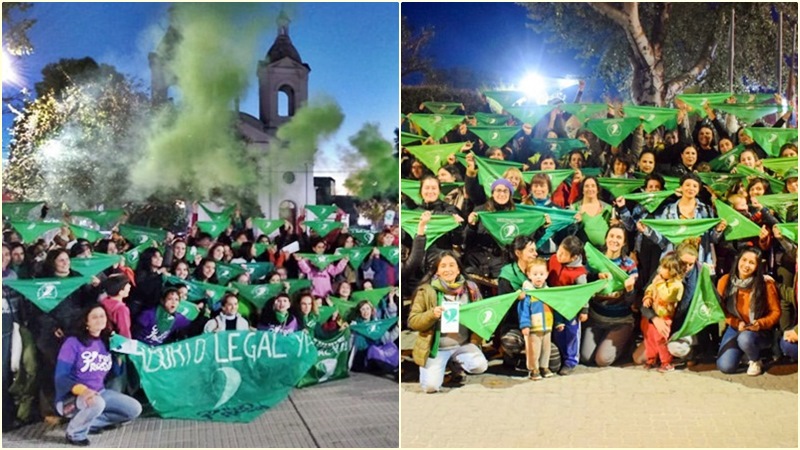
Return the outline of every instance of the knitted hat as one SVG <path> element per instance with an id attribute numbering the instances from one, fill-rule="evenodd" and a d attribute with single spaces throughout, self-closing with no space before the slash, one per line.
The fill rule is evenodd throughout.
<path id="1" fill-rule="evenodd" d="M 511 182 L 504 178 L 499 178 L 492 183 L 491 188 L 492 193 L 496 187 L 500 185 L 507 187 L 510 192 L 511 195 L 515 194 L 514 193 L 514 188 Z"/>

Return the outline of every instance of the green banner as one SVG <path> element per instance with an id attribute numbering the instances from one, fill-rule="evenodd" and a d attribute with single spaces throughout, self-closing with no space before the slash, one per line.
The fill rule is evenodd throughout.
<path id="1" fill-rule="evenodd" d="M 699 94 L 682 94 L 675 96 L 676 99 L 681 100 L 687 104 L 688 111 L 698 115 L 702 118 L 706 118 L 706 115 L 703 104 L 707 102 L 713 104 L 725 102 L 731 95 L 730 93 L 701 93 Z"/>
<path id="2" fill-rule="evenodd" d="M 760 236 L 761 228 L 746 217 L 722 201 L 718 199 L 713 202 L 716 209 L 718 217 L 725 220 L 727 223 L 724 233 L 725 239 L 729 241 L 756 237 Z"/>
<path id="3" fill-rule="evenodd" d="M 170 275 L 162 275 L 162 279 L 165 284 L 172 285 L 184 285 L 188 287 L 187 300 L 194 302 L 208 298 L 213 302 L 220 301 L 225 293 L 229 290 L 226 286 L 222 286 L 214 284 L 202 282 L 194 280 L 186 280 Z"/>
<path id="4" fill-rule="evenodd" d="M 337 249 L 337 253 L 348 257 L 349 261 L 352 268 L 357 269 L 362 265 L 364 260 L 369 256 L 372 251 L 373 247 L 365 246 L 361 246 L 359 247 L 346 248 L 342 247 Z"/>
<path id="5" fill-rule="evenodd" d="M 440 102 L 428 101 L 421 104 L 432 113 L 437 114 L 442 114 L 451 115 L 458 109 L 463 105 L 458 102 Z"/>
<path id="6" fill-rule="evenodd" d="M 457 115 L 433 114 L 426 114 L 412 113 L 407 115 L 408 119 L 423 130 L 436 141 L 440 140 L 443 137 L 451 130 L 464 120 L 465 116 Z"/>
<path id="7" fill-rule="evenodd" d="M 735 167 L 738 174 L 745 175 L 749 177 L 755 177 L 764 179 L 768 181 L 773 192 L 783 192 L 784 182 L 761 171 L 738 163 Z"/>
<path id="8" fill-rule="evenodd" d="M 746 175 L 737 173 L 735 174 L 711 172 L 698 172 L 697 174 L 703 183 L 712 189 L 720 197 L 727 192 L 728 188 L 736 181 L 746 178 Z"/>
<path id="9" fill-rule="evenodd" d="M 349 228 L 349 234 L 353 235 L 358 242 L 362 245 L 369 245 L 373 243 L 375 234 L 370 231 L 356 228 Z"/>
<path id="10" fill-rule="evenodd" d="M 426 250 L 439 238 L 452 230 L 457 228 L 458 224 L 452 215 L 445 215 L 433 214 L 430 219 L 426 227 L 425 233 L 426 237 Z M 418 224 L 423 211 L 412 210 L 404 210 L 401 214 L 401 228 L 413 237 L 416 236 Z"/>
<path id="11" fill-rule="evenodd" d="M 32 210 L 38 206 L 42 205 L 46 202 L 40 201 L 36 202 L 2 202 L 2 214 L 11 221 L 27 221 Z"/>
<path id="12" fill-rule="evenodd" d="M 399 264 L 400 256 L 400 251 L 399 247 L 395 246 L 382 246 L 377 248 L 378 249 L 382 257 L 395 266 Z"/>
<path id="13" fill-rule="evenodd" d="M 726 153 L 718 156 L 709 161 L 712 170 L 720 172 L 730 172 L 738 163 L 740 155 L 746 148 L 744 145 L 738 145 Z"/>
<path id="14" fill-rule="evenodd" d="M 196 225 L 200 231 L 207 233 L 214 238 L 225 232 L 230 224 L 230 219 L 223 219 L 216 221 L 200 221 L 196 222 Z"/>
<path id="15" fill-rule="evenodd" d="M 479 112 L 476 112 L 474 116 L 478 125 L 481 126 L 498 126 L 505 125 L 510 117 L 500 114 L 495 114 Z"/>
<path id="16" fill-rule="evenodd" d="M 126 266 L 131 268 L 135 270 L 138 264 L 140 255 L 144 250 L 153 246 L 154 241 L 146 240 L 145 242 L 134 247 L 129 250 L 123 254 L 126 261 Z"/>
<path id="17" fill-rule="evenodd" d="M 422 136 L 407 132 L 401 132 L 401 145 L 406 146 L 413 143 L 418 143 L 424 141 L 426 138 Z"/>
<path id="18" fill-rule="evenodd" d="M 91 242 L 95 242 L 105 237 L 102 233 L 93 229 L 70 224 L 69 227 L 76 239 L 85 239 Z"/>
<path id="19" fill-rule="evenodd" d="M 307 227 L 316 232 L 319 237 L 325 237 L 333 231 L 339 229 L 343 227 L 343 223 L 336 221 L 319 221 L 307 220 L 303 222 Z"/>
<path id="20" fill-rule="evenodd" d="M 483 91 L 483 94 L 488 98 L 493 100 L 501 105 L 503 109 L 508 110 L 513 105 L 520 100 L 526 97 L 525 93 L 521 91 L 504 90 L 502 91 Z"/>
<path id="21" fill-rule="evenodd" d="M 389 294 L 394 287 L 385 287 L 383 288 L 378 288 L 370 290 L 355 291 L 351 293 L 350 301 L 355 303 L 359 302 L 363 300 L 368 300 L 373 306 L 377 308 L 379 302 Z"/>
<path id="22" fill-rule="evenodd" d="M 549 114 L 555 107 L 554 105 L 525 105 L 527 106 L 509 107 L 504 108 L 507 112 L 524 124 L 528 124 L 535 126 L 538 122 Z"/>
<path id="23" fill-rule="evenodd" d="M 779 229 L 782 236 L 788 240 L 797 244 L 798 240 L 798 222 L 792 223 L 783 223 L 777 224 L 777 228 Z"/>
<path id="24" fill-rule="evenodd" d="M 508 310 L 514 303 L 518 296 L 516 291 L 510 293 L 496 296 L 467 304 L 460 307 L 459 316 L 459 323 L 468 328 L 485 340 L 489 340 L 492 334 L 500 323 Z"/>
<path id="25" fill-rule="evenodd" d="M 311 337 L 311 341 L 317 351 L 317 357 L 314 363 L 297 384 L 297 388 L 301 388 L 333 380 L 345 378 L 349 377 L 349 359 L 352 346 L 351 341 L 351 334 L 349 328 L 346 328 L 335 335 L 327 339 L 320 339 L 316 337 Z"/>
<path id="26" fill-rule="evenodd" d="M 666 130 L 673 130 L 677 128 L 677 119 L 678 109 L 644 106 L 627 105 L 623 107 L 626 117 L 631 117 L 642 118 L 644 131 L 650 133 L 654 130 L 663 125 Z"/>
<path id="27" fill-rule="evenodd" d="M 93 253 L 92 257 L 84 258 L 71 258 L 71 268 L 85 277 L 91 277 L 101 272 L 115 264 L 120 262 L 123 256 L 119 255 L 110 255 L 99 253 Z"/>
<path id="28" fill-rule="evenodd" d="M 58 229 L 62 226 L 62 222 L 28 222 L 20 221 L 22 222 L 11 221 L 10 224 L 19 234 L 23 243 L 29 244 L 34 242 L 37 238 L 50 231 Z"/>
<path id="29" fill-rule="evenodd" d="M 266 410 L 283 401 L 317 359 L 318 355 L 313 339 L 305 332 L 285 334 L 262 331 L 249 332 L 239 331 L 224 331 L 215 333 L 207 333 L 175 343 L 154 347 L 116 335 L 111 340 L 111 351 L 126 353 L 135 366 L 143 388 L 151 405 L 161 417 L 228 422 L 250 422 Z"/>
<path id="30" fill-rule="evenodd" d="M 674 190 L 670 191 L 665 190 L 656 192 L 627 194 L 623 195 L 623 199 L 637 202 L 649 212 L 652 213 L 662 204 L 664 200 L 674 194 Z"/>
<path id="31" fill-rule="evenodd" d="M 615 178 L 601 177 L 597 179 L 597 180 L 601 187 L 608 191 L 615 198 L 629 194 L 638 189 L 644 187 L 644 182 L 639 179 Z"/>
<path id="32" fill-rule="evenodd" d="M 465 143 L 460 143 L 445 144 L 429 145 L 407 146 L 406 149 L 414 155 L 416 159 L 423 164 L 435 174 L 443 166 L 447 164 L 447 159 L 450 154 L 458 154 Z"/>
<path id="33" fill-rule="evenodd" d="M 693 296 L 684 322 L 680 329 L 673 334 L 670 339 L 673 341 L 685 336 L 692 336 L 707 326 L 725 320 L 725 315 L 721 307 L 718 295 L 710 276 L 710 272 L 708 267 L 703 265 L 700 273 L 695 291 Z"/>
<path id="34" fill-rule="evenodd" d="M 120 234 L 133 245 L 143 244 L 149 241 L 154 241 L 159 243 L 165 240 L 167 232 L 160 229 L 130 225 L 120 225 L 119 230 Z"/>
<path id="35" fill-rule="evenodd" d="M 575 317 L 580 310 L 589 300 L 593 296 L 605 288 L 608 282 L 607 280 L 601 279 L 591 283 L 557 287 L 550 287 L 542 289 L 529 290 L 525 292 L 532 297 L 540 300 L 555 310 L 564 317 L 571 319 Z"/>
<path id="36" fill-rule="evenodd" d="M 587 259 L 587 266 L 597 273 L 610 273 L 611 277 L 606 285 L 600 292 L 607 295 L 615 292 L 624 290 L 624 284 L 630 275 L 593 246 L 587 242 L 584 246 Z"/>
<path id="37" fill-rule="evenodd" d="M 708 230 L 715 226 L 720 222 L 720 218 L 710 218 L 708 219 L 687 219 L 683 220 L 665 219 L 643 219 L 641 222 L 658 232 L 674 244 L 678 244 L 687 238 L 701 236 Z"/>
<path id="38" fill-rule="evenodd" d="M 797 207 L 798 203 L 798 197 L 796 193 L 783 193 L 781 194 L 775 194 L 758 196 L 757 199 L 761 205 L 773 211 L 785 222 L 787 219 L 787 215 L 788 209 L 792 206 Z"/>
<path id="39" fill-rule="evenodd" d="M 769 169 L 777 174 L 782 177 L 785 177 L 786 172 L 792 169 L 798 169 L 798 157 L 785 157 L 783 158 L 770 158 L 762 160 L 762 164 L 765 168 Z"/>
<path id="40" fill-rule="evenodd" d="M 201 203 L 199 205 L 203 210 L 209 217 L 211 222 L 230 222 L 232 216 L 236 208 L 236 205 L 232 205 L 225 208 L 221 211 L 217 212 L 212 211 L 207 207 Z"/>
<path id="41" fill-rule="evenodd" d="M 262 233 L 269 236 L 283 225 L 285 221 L 280 219 L 273 220 L 269 220 L 264 218 L 252 218 L 251 220 L 254 225 L 261 230 Z"/>
<path id="42" fill-rule="evenodd" d="M 522 128 L 518 126 L 476 126 L 474 127 L 469 127 L 469 130 L 476 134 L 478 137 L 491 147 L 502 147 L 512 139 L 519 131 Z"/>
<path id="43" fill-rule="evenodd" d="M 500 212 L 488 212 L 482 211 L 477 213 L 481 222 L 486 229 L 501 246 L 505 246 L 512 243 L 517 236 L 532 236 L 545 222 L 544 215 L 531 211 L 522 211 Z"/>
<path id="44" fill-rule="evenodd" d="M 547 175 L 551 182 L 551 193 L 555 191 L 562 182 L 572 176 L 574 172 L 572 169 L 558 169 L 556 170 L 543 170 L 522 172 L 522 176 L 526 183 L 530 184 L 533 178 L 537 174 L 542 173 Z"/>
<path id="45" fill-rule="evenodd" d="M 75 211 L 71 211 L 70 215 L 74 217 L 80 217 L 87 218 L 94 222 L 102 229 L 107 230 L 113 227 L 114 224 L 118 222 L 125 213 L 121 208 L 117 210 L 111 210 L 97 211 L 93 210 Z"/>
<path id="46" fill-rule="evenodd" d="M 557 208 L 533 206 L 531 205 L 517 205 L 517 210 L 537 212 L 543 216 L 544 214 L 548 214 L 551 220 L 551 225 L 545 229 L 543 236 L 536 243 L 537 247 L 542 247 L 557 232 L 575 223 L 575 211 L 571 210 L 565 210 Z"/>
<path id="47" fill-rule="evenodd" d="M 607 115 L 608 107 L 606 104 L 598 103 L 579 103 L 577 104 L 562 104 L 558 107 L 563 111 L 567 112 L 577 117 L 581 123 L 593 118 L 603 118 Z"/>
<path id="48" fill-rule="evenodd" d="M 334 205 L 305 205 L 305 210 L 312 212 L 317 219 L 322 221 L 327 220 L 329 216 L 334 214 L 338 211 L 338 207 Z"/>
<path id="49" fill-rule="evenodd" d="M 774 158 L 780 156 L 780 149 L 784 144 L 792 142 L 798 143 L 798 131 L 795 127 L 786 129 L 782 128 L 762 127 L 746 127 L 743 132 L 754 139 L 754 141 L 759 144 L 766 153 Z"/>
<path id="50" fill-rule="evenodd" d="M 260 311 L 268 301 L 283 291 L 285 287 L 282 283 L 254 284 L 242 284 L 233 282 L 231 286 L 238 290 L 239 295 L 249 302 L 256 306 Z"/>
<path id="51" fill-rule="evenodd" d="M 613 146 L 617 146 L 631 134 L 642 122 L 638 117 L 636 118 L 626 118 L 606 119 L 590 120 L 586 122 L 586 127 L 590 130 L 601 140 Z"/>
<path id="52" fill-rule="evenodd" d="M 218 283 L 221 285 L 225 285 L 231 280 L 246 272 L 246 270 L 239 265 L 233 264 L 227 264 L 220 262 L 216 262 L 216 268 L 215 273 L 217 277 Z"/>
<path id="53" fill-rule="evenodd" d="M 29 300 L 43 312 L 48 313 L 54 309 L 59 303 L 82 286 L 91 282 L 91 276 L 85 276 L 83 277 L 53 278 L 48 278 L 28 280 L 4 280 L 3 284 L 13 289 Z"/>
<path id="54" fill-rule="evenodd" d="M 298 253 L 297 255 L 302 258 L 306 259 L 313 265 L 319 269 L 323 270 L 327 267 L 335 262 L 340 260 L 347 255 L 327 254 L 305 253 Z"/>
<path id="55" fill-rule="evenodd" d="M 711 108 L 723 111 L 729 114 L 735 115 L 740 122 L 745 122 L 748 124 L 752 124 L 763 117 L 769 115 L 774 114 L 780 111 L 780 107 L 777 105 L 768 105 L 746 104 L 746 105 L 722 103 L 711 104 Z M 795 139 L 797 135 L 797 133 L 795 129 Z"/>
<path id="56" fill-rule="evenodd" d="M 380 341 L 384 334 L 398 322 L 398 316 L 385 319 L 360 322 L 349 326 L 352 332 L 363 336 L 372 341 Z"/>

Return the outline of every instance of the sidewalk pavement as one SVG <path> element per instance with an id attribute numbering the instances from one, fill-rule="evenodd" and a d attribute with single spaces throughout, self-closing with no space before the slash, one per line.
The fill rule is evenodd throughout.
<path id="1" fill-rule="evenodd" d="M 293 391 L 287 399 L 248 424 L 153 418 L 139 419 L 119 429 L 89 436 L 92 447 L 115 448 L 193 448 L 198 447 L 239 448 L 310 447 L 330 448 L 337 447 L 398 447 L 398 396 L 397 383 L 392 378 L 352 372 L 349 378 Z M 64 437 L 66 425 L 51 427 L 39 423 L 2 434 L 2 447 L 74 447 L 67 445 Z"/>

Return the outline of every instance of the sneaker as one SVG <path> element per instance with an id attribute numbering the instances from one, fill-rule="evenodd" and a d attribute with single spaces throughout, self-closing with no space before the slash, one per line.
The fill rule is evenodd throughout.
<path id="1" fill-rule="evenodd" d="M 68 443 L 75 446 L 89 446 L 91 442 L 87 439 L 78 440 L 72 438 L 68 435 L 66 435 L 66 439 L 67 443 Z"/>
<path id="2" fill-rule="evenodd" d="M 546 368 L 545 368 L 541 370 L 541 375 L 542 373 L 543 378 L 550 378 L 556 375 L 550 370 Z"/>
<path id="3" fill-rule="evenodd" d="M 760 362 L 758 361 L 749 361 L 748 364 L 747 375 L 752 376 L 757 376 L 761 374 L 762 372 L 762 367 Z"/>
<path id="4" fill-rule="evenodd" d="M 543 379 L 543 378 L 540 372 L 538 370 L 536 371 L 530 371 L 529 374 L 529 379 L 535 381 L 539 381 Z"/>
<path id="5" fill-rule="evenodd" d="M 574 367 L 567 366 L 563 366 L 559 371 L 558 374 L 561 376 L 567 376 L 571 374 L 574 370 Z"/>
<path id="6" fill-rule="evenodd" d="M 642 367 L 643 369 L 648 370 L 655 369 L 657 366 L 656 362 L 653 359 L 652 361 L 648 361 L 643 364 Z"/>
<path id="7" fill-rule="evenodd" d="M 671 364 L 665 364 L 661 366 L 660 366 L 658 370 L 659 372 L 664 373 L 671 372 L 675 371 L 675 367 Z"/>

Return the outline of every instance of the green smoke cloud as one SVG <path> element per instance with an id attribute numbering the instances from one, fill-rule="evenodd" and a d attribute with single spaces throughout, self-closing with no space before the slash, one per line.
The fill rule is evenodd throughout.
<path id="1" fill-rule="evenodd" d="M 383 138 L 379 132 L 377 124 L 368 123 L 363 125 L 357 134 L 351 137 L 349 141 L 356 151 L 348 154 L 346 160 L 351 164 L 361 164 L 361 168 L 349 176 L 344 183 L 345 187 L 362 199 L 367 199 L 377 195 L 390 196 L 397 196 L 399 180 L 398 160 L 393 155 L 393 147 L 391 143 Z"/>

